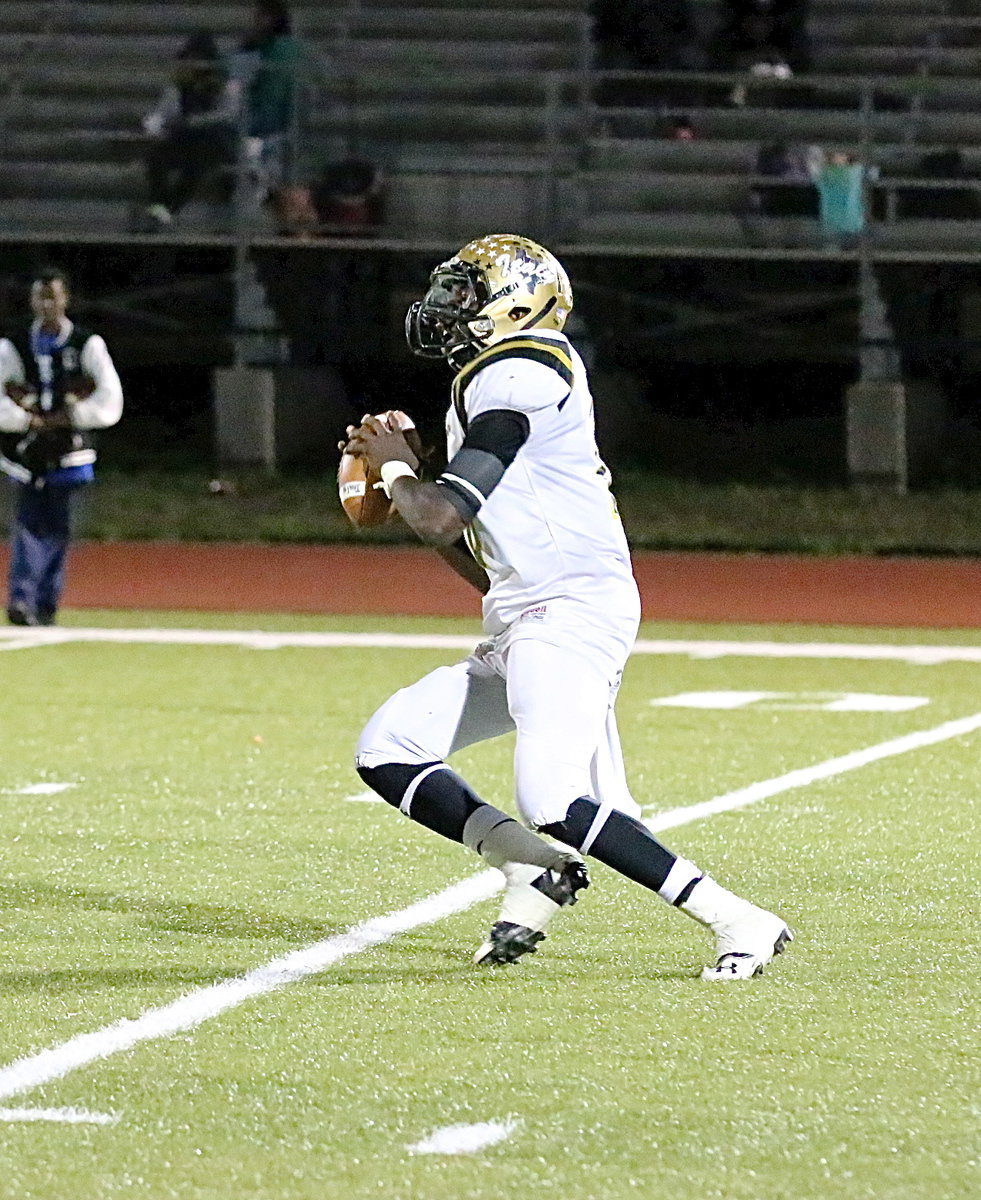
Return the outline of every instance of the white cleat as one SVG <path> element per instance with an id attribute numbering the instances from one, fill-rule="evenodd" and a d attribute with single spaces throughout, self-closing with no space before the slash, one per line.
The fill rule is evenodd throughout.
<path id="1" fill-rule="evenodd" d="M 544 928 L 560 909 L 576 903 L 578 892 L 590 885 L 585 864 L 580 860 L 571 860 L 560 870 L 546 870 L 529 864 L 505 863 L 501 868 L 507 880 L 500 917 L 491 930 L 488 938 L 474 954 L 474 963 L 492 965 L 512 963 L 526 953 L 535 953 L 538 943 L 545 939 Z"/>
<path id="2" fill-rule="evenodd" d="M 717 960 L 714 965 L 703 969 L 701 977 L 704 981 L 727 982 L 746 980 L 762 974 L 765 966 L 793 940 L 793 934 L 781 917 L 746 902 L 745 909 L 729 921 L 713 926 L 717 939 Z"/>

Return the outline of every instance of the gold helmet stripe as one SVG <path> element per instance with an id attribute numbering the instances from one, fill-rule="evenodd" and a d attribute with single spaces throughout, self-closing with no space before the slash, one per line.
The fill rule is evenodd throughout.
<path id="1" fill-rule="evenodd" d="M 532 328 L 540 322 L 557 304 L 557 296 L 551 296 L 540 310 L 528 319 L 520 328 L 523 330 Z"/>

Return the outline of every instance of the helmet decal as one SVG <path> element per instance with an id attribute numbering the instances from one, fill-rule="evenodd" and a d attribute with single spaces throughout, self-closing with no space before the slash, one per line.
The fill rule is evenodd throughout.
<path id="1" fill-rule="evenodd" d="M 519 246 L 512 265 L 513 272 L 520 276 L 530 294 L 534 294 L 536 288 L 555 279 L 555 271 L 547 268 L 544 263 L 531 257 L 523 246 Z"/>

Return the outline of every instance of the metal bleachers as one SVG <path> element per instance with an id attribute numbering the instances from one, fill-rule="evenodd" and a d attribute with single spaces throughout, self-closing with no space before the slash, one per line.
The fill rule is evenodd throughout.
<path id="1" fill-rule="evenodd" d="M 869 226 L 869 244 L 877 251 L 974 253 L 981 249 L 981 223 L 971 220 L 897 220 L 896 189 L 937 188 L 937 181 L 919 177 L 923 156 L 951 149 L 959 151 L 965 177 L 960 186 L 981 191 L 981 4 L 969 0 L 812 0 L 809 28 L 813 70 L 797 78 L 783 80 L 742 75 L 607 73 L 576 181 L 578 240 L 599 244 L 613 239 L 633 247 L 716 247 L 766 243 L 766 221 L 754 221 L 750 236 L 744 216 L 752 189 L 764 182 L 754 175 L 759 146 L 783 141 L 850 153 L 871 168 L 875 219 Z M 824 244 L 816 222 L 799 221 L 792 234 L 795 246 L 819 248 Z M 694 133 L 692 140 L 676 140 L 675 127 L 682 118 Z M 778 246 L 786 229 L 774 223 Z"/>
<path id="2" fill-rule="evenodd" d="M 387 171 L 388 201 L 382 239 L 423 242 L 463 236 L 486 224 L 519 227 L 570 245 L 699 251 L 747 246 L 744 200 L 755 185 L 755 155 L 763 142 L 791 141 L 848 151 L 880 170 L 885 217 L 875 221 L 875 247 L 981 252 L 979 222 L 897 219 L 894 179 L 913 189 L 923 155 L 950 147 L 960 150 L 966 172 L 981 174 L 981 0 L 811 0 L 811 73 L 786 81 L 694 72 L 655 74 L 594 69 L 588 0 L 528 0 L 519 7 L 495 0 L 480 9 L 457 0 L 293 0 L 294 21 L 308 52 L 297 131 L 299 175 L 310 175 L 339 154 L 354 152 L 375 158 Z M 192 28 L 207 27 L 231 51 L 247 26 L 251 5 L 233 0 L 138 3 L 133 0 L 3 0 L 0 11 L 0 227 L 10 237 L 52 232 L 107 236 L 125 233 L 144 192 L 141 120 L 168 77 L 177 48 Z M 171 236 L 226 238 L 243 234 L 234 214 L 197 202 L 183 213 Z M 249 237 L 274 236 L 268 216 L 259 213 Z M 695 131 L 694 140 L 676 140 L 673 126 L 683 116 Z M 611 103 L 609 84 L 618 84 L 620 100 Z"/>
<path id="3" fill-rule="evenodd" d="M 511 215 L 515 223 L 540 221 L 542 188 L 527 188 L 532 159 L 544 181 L 560 151 L 560 135 L 570 127 L 567 75 L 581 81 L 590 57 L 589 23 L 584 0 L 535 0 L 516 11 L 499 1 L 476 11 L 448 0 L 386 4 L 341 0 L 313 3 L 293 3 L 294 23 L 306 49 L 296 135 L 298 172 L 313 173 L 339 154 L 354 152 L 378 159 L 389 175 L 391 233 L 403 237 L 446 228 L 447 212 L 468 191 L 463 180 L 499 179 L 499 196 L 525 197 L 530 208 Z M 217 34 L 223 50 L 231 51 L 247 26 L 252 5 L 209 0 L 205 3 L 61 2 L 9 0 L 0 6 L 0 115 L 4 128 L 0 160 L 0 222 L 11 233 L 56 229 L 124 232 L 143 191 L 141 121 L 170 75 L 174 55 L 189 31 L 202 26 Z M 180 230 L 189 235 L 228 234 L 232 216 L 196 202 L 181 217 Z M 268 218 L 259 213 L 253 235 L 271 234 Z"/>

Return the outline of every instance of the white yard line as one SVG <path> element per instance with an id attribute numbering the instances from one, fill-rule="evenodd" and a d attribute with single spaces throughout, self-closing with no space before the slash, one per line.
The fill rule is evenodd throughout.
<path id="1" fill-rule="evenodd" d="M 35 631 L 24 631 L 17 629 L 0 631 L 0 651 L 26 649 L 51 643 L 51 639 L 47 634 L 47 630 Z"/>
<path id="2" fill-rule="evenodd" d="M 655 697 L 648 702 L 651 707 L 663 707 L 721 711 L 725 710 L 750 709 L 757 711 L 817 711 L 835 713 L 874 712 L 906 712 L 930 704 L 929 697 L 887 694 L 846 692 L 828 693 L 723 690 L 711 691 L 685 692 L 663 697 Z"/>
<path id="3" fill-rule="evenodd" d="M 75 782 L 41 782 L 18 788 L 10 789 L 0 793 L 4 795 L 53 795 L 78 786 Z"/>
<path id="4" fill-rule="evenodd" d="M 472 649 L 479 639 L 479 635 L 462 635 L 326 632 L 284 632 L 212 629 L 75 627 L 60 626 L 36 630 L 9 629 L 0 633 L 0 637 L 15 643 L 23 641 L 31 646 L 87 642 L 172 645 L 229 645 L 255 649 L 302 648 L 333 648 Z"/>
<path id="5" fill-rule="evenodd" d="M 904 735 L 870 747 L 830 759 L 811 767 L 796 769 L 778 777 L 756 783 L 704 802 L 671 810 L 655 815 L 645 822 L 653 832 L 723 812 L 734 810 L 781 793 L 860 768 L 874 762 L 975 732 L 981 728 L 981 712 L 971 716 L 950 721 L 932 729 Z"/>
<path id="6" fill-rule="evenodd" d="M 860 643 L 734 641 L 642 640 L 635 644 L 634 653 L 656 655 L 683 654 L 696 659 L 727 657 L 792 658 L 901 661 L 916 665 L 934 665 L 950 662 L 981 663 L 981 645 L 917 645 Z"/>
<path id="7" fill-rule="evenodd" d="M 438 1129 L 420 1141 L 407 1147 L 411 1154 L 432 1154 L 453 1155 L 472 1154 L 504 1140 L 518 1128 L 519 1121 L 510 1120 L 506 1121 L 493 1121 L 471 1124 L 457 1124 Z"/>
<path id="8" fill-rule="evenodd" d="M 240 976 L 191 992 L 165 1006 L 149 1010 L 136 1019 L 123 1019 L 92 1033 L 81 1034 L 61 1044 L 18 1060 L 0 1070 L 0 1100 L 16 1095 L 63 1077 L 73 1070 L 145 1042 L 190 1029 L 254 997 L 271 992 L 319 972 L 345 958 L 388 941 L 398 935 L 466 910 L 500 890 L 504 877 L 496 870 L 485 870 L 397 912 L 363 922 L 345 932 L 279 958 Z M 751 785 L 703 802 L 655 815 L 646 823 L 654 832 L 676 827 L 707 816 L 743 807 L 763 799 L 897 755 L 981 730 L 981 712 L 925 731 L 910 734 Z"/>
<path id="9" fill-rule="evenodd" d="M 93 1112 L 72 1107 L 58 1108 L 0 1108 L 0 1122 L 54 1122 L 74 1124 L 91 1124 L 108 1125 L 117 1123 L 119 1119 L 118 1114 Z"/>
<path id="10" fill-rule="evenodd" d="M 192 1028 L 256 996 L 262 995 L 320 972 L 347 957 L 383 943 L 403 933 L 463 911 L 498 892 L 504 879 L 497 870 L 487 870 L 468 878 L 405 909 L 361 923 L 341 934 L 280 957 L 241 976 L 190 992 L 168 1005 L 149 1010 L 136 1019 L 122 1019 L 94 1032 L 76 1036 L 67 1042 L 16 1061 L 0 1071 L 0 1100 L 14 1096 L 61 1077 L 75 1069 L 137 1045 Z"/>
<path id="11" fill-rule="evenodd" d="M 363 648 L 424 649 L 470 651 L 477 643 L 481 635 L 324 632 L 285 632 L 154 628 L 147 629 L 52 627 L 39 630 L 14 628 L 0 632 L 0 649 L 27 648 L 76 642 L 104 642 L 172 645 L 230 645 L 253 649 L 308 648 Z M 918 665 L 934 665 L 949 662 L 981 663 L 981 645 L 904 645 L 900 644 L 639 639 L 633 648 L 636 655 L 683 655 L 698 659 L 733 657 L 839 659 L 900 661 Z"/>

